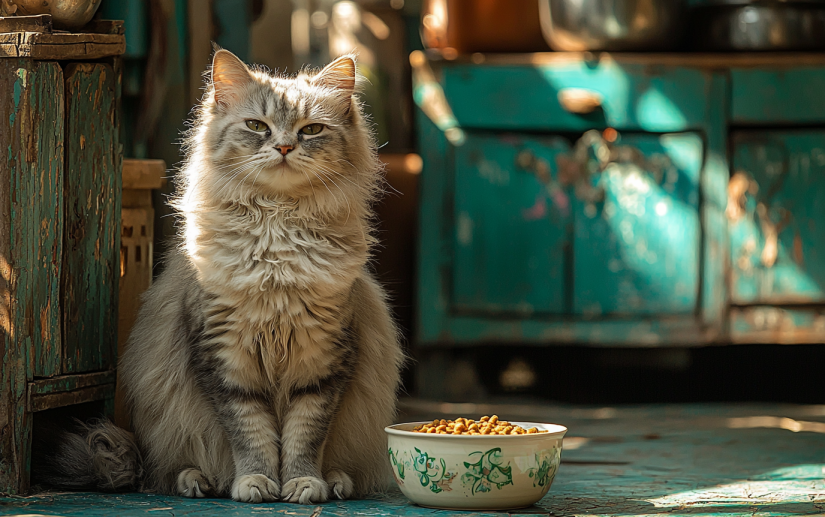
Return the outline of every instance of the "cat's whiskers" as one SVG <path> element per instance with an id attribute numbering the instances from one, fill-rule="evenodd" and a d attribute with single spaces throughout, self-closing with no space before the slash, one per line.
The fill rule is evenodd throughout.
<path id="1" fill-rule="evenodd" d="M 231 161 L 228 160 L 222 165 L 212 168 L 212 171 L 216 172 L 222 178 L 233 173 L 237 169 L 252 162 L 257 159 L 257 154 L 253 153 L 254 154 L 245 155 L 237 157 Z M 190 185 L 193 187 L 198 186 L 199 182 L 204 181 L 209 178 L 209 175 L 201 175 L 198 179 L 198 181 Z M 226 169 L 232 169 L 228 171 L 228 173 Z"/>
<path id="2" fill-rule="evenodd" d="M 258 160 L 254 160 L 243 164 L 235 168 L 230 171 L 222 173 L 220 179 L 224 181 L 216 186 L 219 190 L 237 177 L 244 172 L 256 166 Z"/>
<path id="3" fill-rule="evenodd" d="M 254 161 L 238 167 L 230 171 L 225 173 L 219 178 L 219 182 L 216 182 L 217 193 L 219 197 L 223 192 L 223 190 L 229 187 L 230 183 L 236 179 L 239 175 L 248 170 L 255 167 L 255 163 Z"/>
<path id="4" fill-rule="evenodd" d="M 332 162 L 327 161 L 323 162 L 319 162 L 318 167 L 322 168 L 329 173 L 333 174 L 340 178 L 342 178 L 349 182 L 358 189 L 360 190 L 361 186 L 359 185 L 347 176 L 339 171 L 331 167 L 328 167 L 324 164 L 331 164 Z"/>
<path id="5" fill-rule="evenodd" d="M 343 190 L 339 184 L 334 180 L 330 174 L 319 168 L 315 171 L 317 177 L 319 173 L 330 180 L 338 189 L 340 191 L 347 206 L 347 217 L 346 222 L 348 222 L 351 214 L 351 206 L 349 202 L 347 193 Z"/>
<path id="6" fill-rule="evenodd" d="M 256 153 L 236 157 L 231 161 L 227 160 L 224 164 L 213 168 L 212 170 L 218 173 L 218 180 L 224 180 L 226 184 L 233 178 L 235 173 L 240 169 L 254 161 L 257 157 Z M 189 183 L 187 189 L 194 189 L 201 186 L 207 179 L 211 179 L 211 175 L 200 175 L 195 182 Z M 220 190 L 222 183 L 215 187 Z M 225 169 L 233 169 L 228 171 Z"/>
<path id="7" fill-rule="evenodd" d="M 241 175 L 242 173 L 253 170 L 258 166 L 257 160 L 253 160 L 249 163 L 245 164 L 237 169 L 234 170 L 234 174 L 228 173 L 222 184 L 218 186 L 218 198 L 223 200 L 225 191 L 231 187 L 231 183 Z M 232 190 L 230 198 L 236 193 L 242 182 L 237 182 Z M 248 173 L 244 180 L 250 174 Z"/>
<path id="8" fill-rule="evenodd" d="M 337 203 L 338 201 L 336 197 L 325 181 L 314 171 L 312 171 L 314 176 L 320 180 L 324 185 L 325 187 L 336 202 Z M 310 182 L 311 184 L 311 179 Z"/>
<path id="9" fill-rule="evenodd" d="M 229 199 L 233 201 L 237 201 L 241 196 L 238 195 L 245 183 L 252 174 L 258 172 L 264 168 L 265 164 L 261 164 L 255 163 L 250 168 L 245 169 L 246 175 L 240 180 L 235 182 L 234 188 L 233 188 Z M 253 193 L 254 191 L 254 184 L 253 186 Z"/>
<path id="10" fill-rule="evenodd" d="M 404 195 L 403 193 L 395 188 L 387 182 L 384 182 L 380 185 L 384 185 L 388 187 L 393 191 L 398 194 Z M 343 159 L 336 159 L 335 162 L 343 162 L 347 164 L 355 171 L 355 166 L 347 160 Z M 383 189 L 378 189 L 382 192 L 386 191 Z M 345 175 L 341 174 L 342 177 L 346 177 Z M 358 185 L 350 180 L 353 184 Z M 333 163 L 331 162 L 325 162 L 328 163 Z M 361 186 L 358 187 L 361 188 Z"/>
<path id="11" fill-rule="evenodd" d="M 266 168 L 268 164 L 267 161 L 265 161 L 259 165 L 256 173 L 252 183 L 251 189 L 254 191 L 255 184 L 261 172 Z M 244 178 L 244 182 L 248 178 L 250 174 L 249 174 Z"/>
<path id="12" fill-rule="evenodd" d="M 218 171 L 252 160 L 258 158 L 258 153 L 253 153 L 236 157 L 230 160 L 227 160 L 221 165 L 213 168 L 213 170 Z"/>
<path id="13" fill-rule="evenodd" d="M 251 187 L 254 191 L 255 184 L 261 172 L 265 167 L 265 165 L 263 163 L 259 168 L 255 176 L 255 178 L 253 178 L 252 187 Z"/>
<path id="14" fill-rule="evenodd" d="M 355 167 L 352 163 L 345 159 L 336 159 L 335 162 L 343 162 L 347 164 L 353 169 L 355 169 Z M 333 162 L 329 162 L 327 163 L 331 163 Z"/>
<path id="15" fill-rule="evenodd" d="M 306 171 L 305 167 L 301 167 L 301 171 L 305 176 L 311 188 L 313 195 L 313 199 L 317 199 L 316 196 L 314 189 L 314 186 L 311 179 Z"/>
<path id="16" fill-rule="evenodd" d="M 317 164 L 319 171 L 324 171 L 324 175 L 334 182 L 333 176 L 336 176 L 347 181 L 354 186 L 357 191 L 361 192 L 364 188 L 339 171 L 338 171 L 322 164 L 331 162 L 322 162 Z M 339 189 L 344 195 L 347 200 L 351 197 L 336 183 Z M 348 202 L 348 210 L 351 211 L 351 208 Z M 347 222 L 349 217 L 350 212 L 348 212 Z"/>

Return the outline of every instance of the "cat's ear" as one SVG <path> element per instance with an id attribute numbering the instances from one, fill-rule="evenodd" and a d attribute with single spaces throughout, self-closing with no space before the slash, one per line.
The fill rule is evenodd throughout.
<path id="1" fill-rule="evenodd" d="M 312 79 L 312 83 L 317 86 L 333 88 L 339 90 L 350 98 L 354 91 L 356 82 L 356 67 L 354 59 L 350 56 L 343 56 L 338 58 L 329 64 L 318 74 Z"/>
<path id="2" fill-rule="evenodd" d="M 244 63 L 236 56 L 232 53 L 226 50 L 221 49 L 216 52 L 213 57 L 211 75 L 211 79 L 215 92 L 215 100 L 220 106 L 225 107 L 231 104 L 238 99 L 245 86 L 252 81 L 251 73 Z"/>

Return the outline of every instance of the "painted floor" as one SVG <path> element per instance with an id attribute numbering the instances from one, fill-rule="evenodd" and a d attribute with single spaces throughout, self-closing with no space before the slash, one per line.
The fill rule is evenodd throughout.
<path id="1" fill-rule="evenodd" d="M 402 406 L 401 421 L 488 414 L 499 414 L 511 420 L 528 420 L 561 423 L 569 428 L 559 473 L 547 496 L 535 506 L 508 515 L 599 516 L 691 515 L 696 516 L 783 516 L 825 515 L 825 406 L 735 404 L 731 405 L 672 405 L 605 408 L 538 405 L 445 404 L 406 400 Z M 276 515 L 325 517 L 342 516 L 416 516 L 465 515 L 460 512 L 431 510 L 412 505 L 395 491 L 376 499 L 303 506 L 280 503 L 253 505 L 223 500 L 195 500 L 143 494 L 103 495 L 99 494 L 47 493 L 28 497 L 0 498 L 0 515 L 33 516 L 217 516 L 222 517 Z M 475 516 L 507 514 L 466 512 Z"/>

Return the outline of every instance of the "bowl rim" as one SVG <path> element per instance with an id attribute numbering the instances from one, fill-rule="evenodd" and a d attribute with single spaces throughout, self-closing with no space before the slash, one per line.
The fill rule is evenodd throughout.
<path id="1" fill-rule="evenodd" d="M 405 429 L 399 429 L 403 426 L 409 426 L 411 430 L 416 425 L 432 423 L 430 419 L 429 421 L 409 422 L 395 424 L 385 427 L 385 432 L 391 435 L 407 437 L 416 437 L 430 439 L 509 439 L 535 439 L 562 438 L 567 433 L 568 428 L 559 424 L 535 422 L 526 422 L 508 421 L 524 428 L 537 427 L 548 431 L 548 433 L 542 433 L 511 435 L 460 435 L 425 433 L 418 433 Z"/>

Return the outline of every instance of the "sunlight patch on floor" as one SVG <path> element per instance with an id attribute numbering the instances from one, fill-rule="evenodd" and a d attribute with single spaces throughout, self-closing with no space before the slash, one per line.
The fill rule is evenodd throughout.
<path id="1" fill-rule="evenodd" d="M 733 429 L 750 428 L 775 428 L 788 430 L 794 432 L 810 432 L 825 433 L 825 423 L 819 422 L 798 421 L 787 417 L 763 416 L 753 416 L 755 417 L 729 418 L 727 422 L 728 427 Z"/>
<path id="2" fill-rule="evenodd" d="M 788 503 L 806 503 L 825 502 L 825 464 L 812 464 L 778 469 L 751 479 L 713 487 L 681 492 L 658 498 L 646 500 L 659 508 L 688 505 L 692 507 L 717 506 L 766 505 Z"/>

